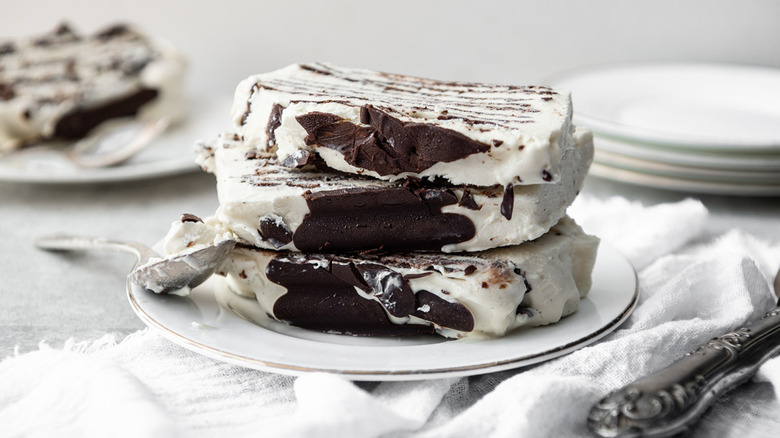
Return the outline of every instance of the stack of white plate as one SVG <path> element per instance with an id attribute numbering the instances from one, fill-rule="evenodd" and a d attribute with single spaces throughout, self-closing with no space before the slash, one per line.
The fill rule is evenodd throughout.
<path id="1" fill-rule="evenodd" d="M 591 175 L 648 186 L 693 192 L 741 195 L 780 195 L 780 69 L 716 64 L 640 64 L 595 69 L 574 73 L 555 79 L 551 85 L 572 90 L 575 125 L 592 129 L 595 137 L 596 154 Z"/>

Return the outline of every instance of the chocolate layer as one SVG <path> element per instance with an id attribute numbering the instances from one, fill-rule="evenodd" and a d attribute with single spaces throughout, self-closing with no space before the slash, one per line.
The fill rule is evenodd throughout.
<path id="1" fill-rule="evenodd" d="M 54 132 L 54 137 L 66 139 L 76 139 L 84 137 L 87 133 L 103 122 L 116 118 L 134 116 L 143 105 L 155 99 L 158 95 L 158 91 L 154 89 L 143 88 L 134 93 L 111 101 L 98 106 L 77 108 L 64 115 L 57 123 Z"/>
<path id="2" fill-rule="evenodd" d="M 458 203 L 457 197 L 451 192 L 443 189 L 402 187 L 366 188 L 309 193 L 305 198 L 310 211 L 293 235 L 293 243 L 301 251 L 329 252 L 340 251 L 357 251 L 380 248 L 386 250 L 438 250 L 444 245 L 467 241 L 475 236 L 476 228 L 472 221 L 463 215 L 442 212 L 441 207 Z"/>
<path id="3" fill-rule="evenodd" d="M 464 332 L 471 332 L 474 328 L 474 318 L 470 311 L 462 305 L 456 302 L 447 301 L 426 290 L 420 290 L 416 295 L 418 306 L 413 315 L 419 318 L 435 322 L 441 326 Z"/>
<path id="4" fill-rule="evenodd" d="M 363 105 L 360 110 L 361 123 L 370 126 L 359 126 L 338 116 L 320 112 L 312 112 L 295 118 L 307 132 L 306 142 L 338 151 L 344 156 L 345 161 L 355 167 L 374 171 L 381 175 L 395 175 L 406 172 L 421 172 L 439 162 L 451 162 L 475 153 L 486 152 L 489 146 L 473 140 L 460 133 L 431 124 L 404 122 L 370 105 Z M 278 117 L 272 111 L 271 118 Z"/>
<path id="5" fill-rule="evenodd" d="M 376 295 L 380 296 L 385 307 L 413 310 L 413 293 L 411 306 L 404 302 L 412 292 L 404 282 L 400 287 L 409 291 L 400 294 L 394 293 L 396 285 L 395 281 L 382 281 L 383 277 L 398 279 L 400 275 L 378 265 L 373 266 L 361 272 L 355 272 L 355 265 L 347 261 L 331 261 L 332 269 L 323 269 L 314 264 L 306 262 L 305 258 L 293 259 L 276 258 L 269 263 L 266 273 L 269 280 L 286 288 L 288 292 L 277 299 L 273 307 L 274 316 L 278 319 L 303 328 L 327 332 L 347 333 L 357 335 L 414 335 L 434 332 L 433 327 L 426 325 L 399 325 L 391 323 L 380 302 L 362 297 L 355 290 L 355 286 L 368 289 Z M 371 288 L 363 280 L 363 275 L 369 278 L 376 289 Z"/>

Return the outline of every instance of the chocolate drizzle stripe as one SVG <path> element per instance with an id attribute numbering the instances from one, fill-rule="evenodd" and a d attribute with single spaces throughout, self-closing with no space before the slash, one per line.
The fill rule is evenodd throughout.
<path id="1" fill-rule="evenodd" d="M 253 85 L 249 98 L 262 89 L 290 94 L 295 96 L 308 95 L 301 101 L 319 102 L 324 100 L 331 101 L 331 96 L 341 96 L 336 102 L 357 107 L 370 100 L 376 107 L 388 106 L 387 112 L 405 118 L 414 119 L 418 112 L 429 112 L 431 118 L 436 118 L 437 111 L 425 105 L 436 105 L 437 109 L 447 108 L 445 119 L 459 119 L 471 124 L 491 124 L 511 128 L 512 124 L 528 123 L 533 121 L 531 114 L 539 112 L 544 103 L 540 97 L 558 94 L 555 90 L 546 87 L 524 86 L 505 86 L 475 83 L 442 82 L 391 74 L 358 70 L 345 72 L 323 64 L 316 63 L 300 65 L 300 69 L 308 72 L 307 77 L 274 78 L 266 76 Z M 316 81 L 317 76 L 330 78 L 327 82 Z M 400 108 L 399 111 L 390 110 L 389 107 Z M 323 88 L 328 90 L 327 94 L 323 93 Z"/>
<path id="2" fill-rule="evenodd" d="M 392 101 L 385 95 L 380 95 L 365 97 L 354 95 L 346 95 L 344 99 L 332 99 L 330 95 L 321 94 L 315 89 L 308 92 L 304 90 L 297 90 L 296 93 L 306 93 L 312 96 L 307 100 L 297 100 L 290 103 L 335 103 L 347 106 L 358 107 L 362 106 L 365 100 L 371 100 L 385 111 L 394 115 L 405 118 L 415 119 L 414 115 L 389 108 L 394 103 L 398 103 L 399 99 Z M 463 103 L 454 100 L 451 104 L 460 106 L 460 110 L 449 110 L 448 119 L 457 119 L 471 125 L 477 125 L 481 124 L 498 126 L 511 129 L 505 116 L 487 112 L 465 109 L 473 105 Z M 516 111 L 520 114 L 513 114 L 512 123 L 530 123 L 534 121 L 528 113 L 534 113 L 539 111 L 522 107 L 512 108 L 504 107 L 495 107 L 496 110 Z M 407 102 L 407 109 L 412 113 L 434 112 L 431 108 L 415 106 L 411 102 Z M 276 88 L 267 85 L 257 88 L 253 93 L 263 89 L 273 91 L 293 93 L 290 91 L 282 91 L 282 87 Z M 473 108 L 484 109 L 491 109 L 490 105 L 480 105 L 474 104 Z M 249 108 L 242 119 L 242 124 L 250 112 Z M 323 99 L 314 99 L 319 96 Z M 330 90 L 336 92 L 335 88 Z"/>

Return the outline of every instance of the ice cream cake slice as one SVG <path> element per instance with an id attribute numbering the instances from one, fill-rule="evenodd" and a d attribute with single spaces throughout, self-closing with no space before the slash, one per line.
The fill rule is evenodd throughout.
<path id="1" fill-rule="evenodd" d="M 282 164 L 292 167 L 304 165 L 314 154 L 335 170 L 389 180 L 412 177 L 432 180 L 441 178 L 451 184 L 483 186 L 556 183 L 562 179 L 562 158 L 574 145 L 569 92 L 541 86 L 507 86 L 478 83 L 439 81 L 367 70 L 343 68 L 321 63 L 295 64 L 273 72 L 251 76 L 240 83 L 236 89 L 232 113 L 235 130 L 244 142 L 258 149 L 275 152 Z"/>
<path id="2" fill-rule="evenodd" d="M 575 146 L 566 151 L 560 163 L 561 178 L 553 184 L 482 187 L 433 184 L 424 180 L 389 181 L 332 171 L 316 162 L 297 168 L 283 167 L 273 153 L 259 151 L 243 142 L 237 134 L 227 134 L 208 142 L 201 143 L 199 161 L 205 169 L 216 174 L 219 205 L 213 223 L 220 231 L 248 244 L 266 249 L 318 252 L 356 252 L 368 250 L 401 251 L 477 251 L 516 244 L 539 237 L 558 221 L 579 192 L 593 156 L 592 136 L 588 131 L 579 129 Z"/>
<path id="3" fill-rule="evenodd" d="M 358 335 L 402 335 L 434 333 L 453 338 L 501 336 L 514 329 L 554 323 L 577 310 L 581 299 L 588 293 L 599 239 L 586 234 L 571 218 L 565 217 L 549 231 L 534 241 L 515 246 L 468 254 L 412 253 L 337 255 L 271 251 L 246 246 L 237 248 L 217 271 L 226 277 L 230 290 L 239 296 L 256 298 L 258 306 L 271 318 L 296 326 L 325 332 Z M 177 237 L 167 239 L 168 250 L 174 253 L 191 250 L 212 243 L 211 230 L 202 222 L 189 218 L 191 242 Z"/>
<path id="4" fill-rule="evenodd" d="M 182 116 L 184 108 L 183 80 L 185 65 L 183 58 L 168 45 L 152 39 L 127 24 L 117 24 L 90 35 L 81 35 L 64 23 L 53 31 L 44 35 L 24 39 L 0 41 L 0 154 L 41 140 L 69 140 L 82 138 L 93 129 L 108 120 L 125 117 L 138 117 L 145 120 L 165 118 L 172 123 Z"/>

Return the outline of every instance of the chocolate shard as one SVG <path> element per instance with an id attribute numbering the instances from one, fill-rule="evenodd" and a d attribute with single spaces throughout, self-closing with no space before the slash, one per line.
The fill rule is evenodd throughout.
<path id="1" fill-rule="evenodd" d="M 419 172 L 429 168 L 438 162 L 451 162 L 475 153 L 488 151 L 489 146 L 473 140 L 455 131 L 429 124 L 422 123 L 404 122 L 373 106 L 365 105 L 360 110 L 361 122 L 370 127 L 358 126 L 336 115 L 319 112 L 312 112 L 295 118 L 307 132 L 306 142 L 338 151 L 342 154 L 347 162 L 356 167 L 375 171 L 381 175 L 393 175 L 405 172 Z"/>
<path id="2" fill-rule="evenodd" d="M 95 38 L 102 41 L 107 41 L 114 38 L 127 34 L 132 33 L 130 27 L 123 23 L 119 23 L 111 26 L 102 30 L 95 34 Z"/>
<path id="3" fill-rule="evenodd" d="M 269 242 L 276 248 L 280 248 L 292 241 L 292 234 L 280 218 L 271 216 L 266 216 L 260 219 L 259 229 L 258 230 L 262 238 Z"/>
<path id="4" fill-rule="evenodd" d="M 514 200 L 514 192 L 512 184 L 508 184 L 505 188 L 502 202 L 500 208 L 501 213 L 507 220 L 511 220 L 513 214 Z"/>
<path id="5" fill-rule="evenodd" d="M 353 262 L 345 260 L 340 260 L 336 259 L 331 261 L 330 268 L 331 273 L 342 281 L 355 287 L 367 293 L 373 293 L 372 287 L 365 280 L 362 273 L 358 270 Z"/>
<path id="6" fill-rule="evenodd" d="M 272 108 L 266 128 L 267 139 L 267 146 L 269 149 L 276 145 L 275 132 L 277 128 L 281 125 L 281 118 L 282 112 L 284 108 L 280 104 L 275 104 Z M 245 114 L 244 118 L 247 116 Z"/>
<path id="7" fill-rule="evenodd" d="M 196 215 L 188 213 L 184 213 L 186 214 L 182 214 L 180 219 L 182 223 L 189 222 L 198 222 L 203 223 L 202 219 Z"/>
<path id="8" fill-rule="evenodd" d="M 11 84 L 0 82 L 0 100 L 5 101 L 10 100 L 14 98 L 16 94 L 14 88 Z"/>
<path id="9" fill-rule="evenodd" d="M 392 315 L 396 317 L 403 317 L 407 316 L 413 312 L 415 308 L 415 295 L 402 275 L 384 266 L 376 264 L 365 263 L 357 266 L 358 270 L 367 284 L 371 287 L 373 293 L 379 300 L 387 311 Z"/>
<path id="10" fill-rule="evenodd" d="M 472 210 L 479 210 L 482 208 L 476 202 L 472 196 L 469 190 L 465 189 L 457 205 L 459 205 Z"/>
<path id="11" fill-rule="evenodd" d="M 474 318 L 470 311 L 460 303 L 447 301 L 428 291 L 424 290 L 419 290 L 416 295 L 416 309 L 413 314 L 415 316 L 443 327 L 466 332 L 472 331 L 474 327 Z"/>
<path id="12" fill-rule="evenodd" d="M 3 42 L 5 43 L 0 43 L 0 56 L 1 56 L 14 53 L 16 49 L 15 45 L 11 42 Z"/>

